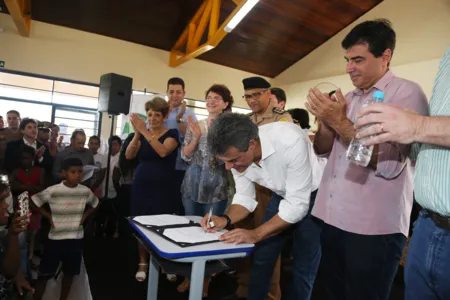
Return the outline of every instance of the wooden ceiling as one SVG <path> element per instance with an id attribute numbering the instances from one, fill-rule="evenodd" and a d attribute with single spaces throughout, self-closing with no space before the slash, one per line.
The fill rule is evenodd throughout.
<path id="1" fill-rule="evenodd" d="M 270 77 L 276 76 L 301 59 L 383 0 L 260 0 L 234 31 L 227 35 L 216 48 L 202 55 L 198 59 Z M 67 27 L 111 37 L 169 51 L 204 0 L 80 0 L 72 1 L 50 0 L 32 1 L 32 19 L 48 23 Z M 231 0 L 222 0 L 221 21 L 236 7 Z M 3 0 L 0 0 L 3 10 L 7 13 Z"/>

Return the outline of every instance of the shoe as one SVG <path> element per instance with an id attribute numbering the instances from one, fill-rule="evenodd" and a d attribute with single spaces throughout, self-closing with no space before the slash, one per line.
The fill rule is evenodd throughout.
<path id="1" fill-rule="evenodd" d="M 142 282 L 145 281 L 147 274 L 146 275 L 147 271 L 148 263 L 140 263 L 139 262 L 138 267 L 139 265 L 138 270 L 140 269 L 144 269 L 146 271 L 140 271 L 136 272 L 136 273 L 135 277 L 138 282 Z"/>
<path id="2" fill-rule="evenodd" d="M 166 276 L 167 280 L 171 282 L 175 282 L 177 280 L 177 276 L 174 274 L 166 274 Z"/>

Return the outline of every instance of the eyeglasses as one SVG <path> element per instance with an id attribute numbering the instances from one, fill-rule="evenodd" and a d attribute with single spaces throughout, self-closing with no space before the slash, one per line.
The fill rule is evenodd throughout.
<path id="1" fill-rule="evenodd" d="M 11 121 L 12 120 L 16 121 L 17 120 L 20 118 L 16 117 L 8 117 L 7 119 Z"/>
<path id="2" fill-rule="evenodd" d="M 248 101 L 253 98 L 257 99 L 258 98 L 269 89 L 264 89 L 264 90 L 250 94 L 246 94 L 241 97 L 243 98 L 247 101 Z"/>
<path id="3" fill-rule="evenodd" d="M 208 96 L 206 99 L 206 101 L 222 101 L 223 99 L 219 96 L 213 96 L 215 97 Z"/>

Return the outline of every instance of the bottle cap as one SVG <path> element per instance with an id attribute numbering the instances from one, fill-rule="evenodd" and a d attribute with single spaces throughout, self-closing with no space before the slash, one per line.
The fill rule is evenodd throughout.
<path id="1" fill-rule="evenodd" d="M 377 90 L 373 93 L 372 98 L 375 102 L 382 102 L 384 100 L 384 96 L 385 96 L 384 92 Z"/>

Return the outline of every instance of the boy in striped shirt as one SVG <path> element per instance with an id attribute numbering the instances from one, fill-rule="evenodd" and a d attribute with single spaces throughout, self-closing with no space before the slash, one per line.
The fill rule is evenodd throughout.
<path id="1" fill-rule="evenodd" d="M 44 250 L 39 272 L 39 276 L 36 285 L 35 300 L 41 300 L 44 293 L 47 281 L 55 275 L 60 262 L 62 263 L 62 269 L 64 276 L 62 282 L 60 300 L 66 300 L 69 294 L 74 276 L 79 274 L 81 265 L 82 255 L 83 224 L 86 219 L 93 211 L 98 204 L 98 200 L 89 188 L 80 184 L 83 176 L 83 162 L 78 158 L 68 158 L 63 163 L 62 177 L 66 179 L 59 184 L 54 185 L 35 195 L 32 198 L 33 203 L 38 207 L 42 215 L 50 220 L 51 226 L 49 234 L 49 239 L 44 246 Z M 42 207 L 47 202 L 50 207 L 50 213 Z"/>

